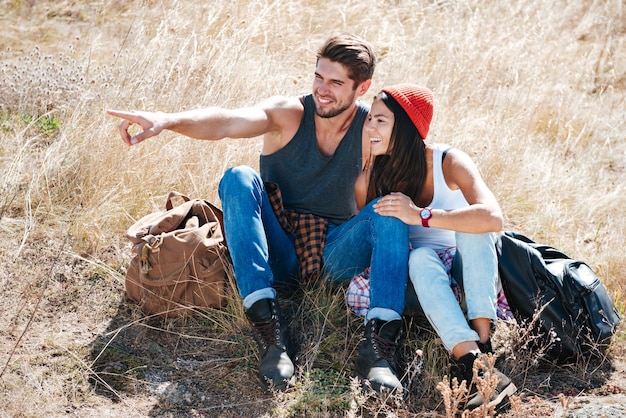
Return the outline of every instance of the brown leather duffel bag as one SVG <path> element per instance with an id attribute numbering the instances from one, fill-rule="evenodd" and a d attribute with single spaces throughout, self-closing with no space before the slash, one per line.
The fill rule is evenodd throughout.
<path id="1" fill-rule="evenodd" d="M 179 192 L 171 192 L 167 199 L 165 211 L 152 213 L 142 218 L 129 228 L 126 235 L 133 244 L 134 256 L 128 268 L 125 282 L 127 297 L 140 304 L 145 313 L 172 316 L 184 316 L 192 314 L 196 310 L 226 306 L 225 294 L 226 272 L 230 262 L 222 228 L 223 215 L 221 211 L 208 201 L 200 199 L 190 199 Z M 184 202 L 177 206 L 173 206 L 172 199 L 176 197 L 182 198 Z"/>

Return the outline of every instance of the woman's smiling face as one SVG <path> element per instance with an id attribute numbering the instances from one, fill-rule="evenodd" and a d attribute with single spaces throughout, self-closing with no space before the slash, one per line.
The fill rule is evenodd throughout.
<path id="1" fill-rule="evenodd" d="M 391 135 L 392 133 L 395 119 L 392 111 L 385 105 L 381 99 L 375 98 L 371 106 L 369 114 L 366 123 L 366 133 L 369 137 L 370 143 L 370 153 L 374 156 L 388 154 Z"/>

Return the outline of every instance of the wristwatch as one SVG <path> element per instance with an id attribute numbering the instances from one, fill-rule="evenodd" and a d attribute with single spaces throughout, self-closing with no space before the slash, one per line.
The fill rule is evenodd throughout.
<path id="1" fill-rule="evenodd" d="M 422 226 L 425 227 L 429 227 L 429 221 L 432 217 L 432 210 L 430 207 L 426 207 L 420 210 L 420 217 L 422 222 Z"/>

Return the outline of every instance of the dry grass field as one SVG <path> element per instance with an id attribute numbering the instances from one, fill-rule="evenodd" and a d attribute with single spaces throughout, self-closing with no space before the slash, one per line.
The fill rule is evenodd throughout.
<path id="1" fill-rule="evenodd" d="M 406 403 L 386 403 L 361 394 L 352 378 L 352 359 L 362 323 L 344 307 L 341 289 L 322 287 L 301 293 L 299 300 L 284 305 L 294 329 L 301 331 L 298 385 L 290 391 L 272 396 L 260 392 L 256 376 L 256 350 L 238 298 L 230 292 L 228 308 L 185 319 L 148 318 L 124 298 L 124 276 L 131 254 L 125 231 L 138 217 L 162 208 L 171 189 L 217 202 L 216 184 L 225 168 L 239 163 L 258 167 L 260 139 L 207 142 L 190 140 L 168 132 L 129 149 L 119 138 L 116 119 L 106 115 L 105 109 L 181 110 L 214 105 L 233 107 L 248 105 L 272 95 L 297 95 L 311 91 L 316 49 L 330 34 L 351 31 L 371 41 L 381 57 L 367 101 L 384 85 L 405 81 L 426 85 L 434 91 L 436 108 L 429 140 L 455 145 L 472 155 L 504 209 L 506 229 L 518 231 L 587 262 L 602 279 L 622 315 L 626 305 L 626 260 L 626 5 L 623 0 L 514 0 L 507 2 L 468 0 L 297 1 L 293 0 L 215 1 L 175 0 L 0 0 L 0 417 L 355 417 L 359 416 L 438 417 L 446 415 L 436 384 L 444 375 L 445 352 L 427 332 L 413 334 L 407 349 L 423 353 L 408 368 L 412 371 Z M 520 397 L 505 415 L 523 417 L 626 416 L 626 337 L 622 323 L 605 360 L 558 367 L 514 349 L 516 329 L 498 328 L 498 348 L 503 365 L 520 389 Z"/>

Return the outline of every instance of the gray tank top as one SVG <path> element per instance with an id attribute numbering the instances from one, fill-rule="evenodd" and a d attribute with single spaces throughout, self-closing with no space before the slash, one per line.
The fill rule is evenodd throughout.
<path id="1" fill-rule="evenodd" d="M 285 209 L 303 213 L 311 213 L 327 219 L 332 223 L 339 224 L 351 218 L 357 211 L 354 193 L 354 184 L 362 168 L 362 128 L 370 107 L 360 102 L 354 119 L 333 155 L 327 158 L 319 152 L 315 132 L 315 106 L 312 95 L 306 95 L 304 99 L 304 113 L 298 131 L 290 142 L 278 151 L 268 155 L 260 155 L 260 170 L 263 181 L 276 183 L 280 188 Z"/>

